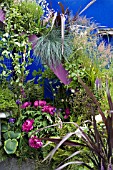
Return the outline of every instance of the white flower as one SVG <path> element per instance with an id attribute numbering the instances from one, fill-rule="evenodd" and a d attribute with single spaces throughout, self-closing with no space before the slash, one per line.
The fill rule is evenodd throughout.
<path id="1" fill-rule="evenodd" d="M 78 137 L 81 138 L 82 137 L 82 133 L 79 128 L 75 131 L 75 132 Z M 86 126 L 84 127 L 80 127 L 83 131 L 87 131 L 88 128 Z"/>
<path id="2" fill-rule="evenodd" d="M 100 114 L 98 115 L 96 115 L 95 118 L 96 122 L 98 123 L 102 122 L 102 118 Z"/>
<path id="3" fill-rule="evenodd" d="M 73 89 L 70 90 L 72 91 L 70 92 L 75 93 L 75 90 Z"/>

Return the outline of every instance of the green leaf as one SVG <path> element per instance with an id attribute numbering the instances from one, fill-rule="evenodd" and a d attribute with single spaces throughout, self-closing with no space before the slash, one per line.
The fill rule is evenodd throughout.
<path id="1" fill-rule="evenodd" d="M 13 139 L 19 139 L 21 137 L 21 133 L 12 131 L 9 131 L 5 133 L 4 132 L 3 136 L 5 139 L 6 140 L 10 138 Z"/>
<path id="2" fill-rule="evenodd" d="M 1 126 L 2 132 L 7 132 L 8 130 L 8 125 L 6 124 L 2 124 L 2 128 Z"/>
<path id="3" fill-rule="evenodd" d="M 13 139 L 19 139 L 21 137 L 21 133 L 17 132 L 10 131 L 9 134 L 10 132 L 10 138 Z"/>
<path id="4" fill-rule="evenodd" d="M 10 138 L 9 133 L 10 132 L 7 132 L 3 134 L 3 136 L 5 139 L 6 140 Z"/>
<path id="5" fill-rule="evenodd" d="M 13 140 L 9 139 L 5 141 L 4 144 L 4 150 L 5 150 L 7 154 L 11 154 L 15 153 L 18 145 L 18 141 L 15 139 L 11 139 Z"/>

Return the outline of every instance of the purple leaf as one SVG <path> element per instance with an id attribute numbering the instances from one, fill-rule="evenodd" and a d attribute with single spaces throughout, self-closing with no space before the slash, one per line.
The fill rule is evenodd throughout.
<path id="1" fill-rule="evenodd" d="M 84 146 L 85 148 L 86 145 L 81 143 L 67 140 L 67 141 L 64 142 L 63 145 L 74 146 Z M 40 138 L 40 140 L 44 140 L 53 142 L 57 144 L 63 139 L 53 138 Z"/>
<path id="2" fill-rule="evenodd" d="M 73 164 L 79 165 L 84 164 L 84 162 L 78 161 L 72 161 L 74 162 L 69 162 L 64 164 L 56 169 L 54 170 L 61 170 L 65 168 L 67 166 Z"/>
<path id="3" fill-rule="evenodd" d="M 5 18 L 5 14 L 3 10 L 1 8 L 0 10 L 0 21 L 3 22 L 4 22 Z"/>
<path id="4" fill-rule="evenodd" d="M 58 64 L 60 65 L 54 66 L 55 65 L 50 66 L 51 69 L 54 73 L 60 80 L 60 81 L 66 85 L 69 85 L 71 81 L 72 80 L 68 78 L 68 71 L 66 70 L 65 69 L 62 64 Z"/>
<path id="5" fill-rule="evenodd" d="M 29 38 L 29 42 L 33 43 L 32 44 L 32 46 L 33 50 L 37 42 L 38 38 L 35 34 L 32 35 L 31 35 L 27 38 Z"/>

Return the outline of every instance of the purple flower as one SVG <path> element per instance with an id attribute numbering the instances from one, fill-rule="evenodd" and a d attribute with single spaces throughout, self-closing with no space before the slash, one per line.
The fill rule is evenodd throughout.
<path id="1" fill-rule="evenodd" d="M 30 138 L 29 141 L 29 146 L 33 148 L 37 149 L 41 147 L 42 147 L 43 143 L 41 142 L 42 141 L 38 139 L 37 136 L 34 136 Z"/>
<path id="2" fill-rule="evenodd" d="M 39 106 L 43 106 L 42 107 L 46 105 L 47 104 L 46 101 L 40 100 L 39 101 Z"/>
<path id="3" fill-rule="evenodd" d="M 9 118 L 9 123 L 15 123 L 15 118 Z"/>
<path id="4" fill-rule="evenodd" d="M 18 105 L 22 104 L 21 103 L 21 102 L 18 98 L 16 101 L 17 106 Z"/>
<path id="5" fill-rule="evenodd" d="M 42 106 L 40 107 L 42 107 L 46 105 L 46 101 L 40 100 L 39 101 L 35 101 L 34 103 L 34 107 Z"/>
<path id="6" fill-rule="evenodd" d="M 26 102 L 22 104 L 21 107 L 23 109 L 28 108 L 26 107 L 31 106 L 31 102 Z"/>
<path id="7" fill-rule="evenodd" d="M 42 112 L 48 112 L 48 110 L 49 106 L 45 106 L 42 108 Z"/>
<path id="8" fill-rule="evenodd" d="M 56 110 L 56 108 L 52 106 L 50 106 L 48 107 L 48 111 L 51 115 L 55 115 L 54 114 Z"/>
<path id="9" fill-rule="evenodd" d="M 22 131 L 27 132 L 28 132 L 33 129 L 33 125 L 34 121 L 33 119 L 28 119 L 23 123 L 22 127 Z"/>
<path id="10" fill-rule="evenodd" d="M 54 113 L 56 110 L 56 108 L 52 106 L 48 105 L 50 106 L 45 106 L 42 108 L 42 112 L 46 112 L 52 114 L 50 115 L 54 115 Z"/>
<path id="11" fill-rule="evenodd" d="M 64 115 L 64 119 L 67 119 L 69 116 L 70 115 Z"/>
<path id="12" fill-rule="evenodd" d="M 70 115 L 70 109 L 68 108 L 65 109 L 65 114 L 68 115 Z"/>
<path id="13" fill-rule="evenodd" d="M 101 80 L 98 78 L 96 78 L 95 83 L 96 89 L 98 90 L 102 87 Z"/>

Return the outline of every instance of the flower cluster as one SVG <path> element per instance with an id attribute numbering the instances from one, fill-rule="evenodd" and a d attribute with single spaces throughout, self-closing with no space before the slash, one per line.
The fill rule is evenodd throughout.
<path id="1" fill-rule="evenodd" d="M 68 108 L 65 109 L 65 114 L 64 119 L 67 119 L 69 117 L 70 113 L 70 109 Z"/>
<path id="2" fill-rule="evenodd" d="M 42 147 L 43 143 L 41 142 L 42 141 L 38 139 L 37 136 L 34 136 L 30 138 L 29 141 L 29 146 L 33 148 L 37 149 L 41 147 Z"/>
<path id="3" fill-rule="evenodd" d="M 50 105 L 47 105 L 46 101 L 44 101 L 38 100 L 40 101 L 35 101 L 34 104 L 35 109 L 36 108 L 40 106 L 41 106 L 42 110 L 42 112 L 44 112 L 48 113 L 52 115 L 54 115 L 54 114 L 56 110 L 56 108 Z"/>
<path id="4" fill-rule="evenodd" d="M 33 119 L 28 119 L 23 123 L 22 127 L 22 131 L 27 132 L 28 132 L 33 129 L 33 125 L 34 121 Z"/>

